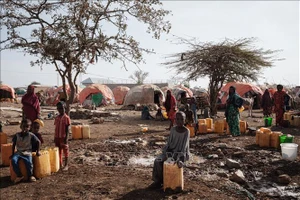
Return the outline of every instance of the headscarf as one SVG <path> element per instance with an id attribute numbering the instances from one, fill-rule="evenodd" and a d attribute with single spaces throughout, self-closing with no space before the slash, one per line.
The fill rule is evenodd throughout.
<path id="1" fill-rule="evenodd" d="M 176 100 L 174 96 L 172 94 L 171 90 L 167 90 L 167 95 L 165 103 L 165 107 L 167 112 L 171 110 L 171 108 L 172 108 L 176 106 Z"/>
<path id="2" fill-rule="evenodd" d="M 37 96 L 34 92 L 34 87 L 31 85 L 29 85 L 28 88 L 27 93 L 23 96 L 21 101 L 23 105 L 23 111 L 25 115 L 26 118 L 31 120 L 32 122 L 36 119 L 37 119 L 40 112 L 40 107 L 39 100 Z"/>
<path id="3" fill-rule="evenodd" d="M 23 105 L 31 106 L 35 108 L 36 109 L 38 109 L 38 113 L 40 108 L 39 103 L 39 101 L 37 96 L 34 92 L 34 86 L 30 85 L 29 84 L 26 94 L 22 97 L 22 101 L 21 101 Z"/>
<path id="4" fill-rule="evenodd" d="M 229 90 L 229 92 L 231 88 L 232 90 L 233 88 L 233 93 L 230 94 L 230 92 L 229 93 L 227 101 L 228 106 L 229 104 L 233 104 L 236 107 L 241 107 L 243 103 L 243 99 L 236 93 L 236 88 L 234 86 L 230 86 Z"/>

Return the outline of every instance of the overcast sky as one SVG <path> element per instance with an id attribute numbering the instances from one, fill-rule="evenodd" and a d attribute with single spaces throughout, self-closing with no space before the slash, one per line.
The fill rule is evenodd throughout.
<path id="1" fill-rule="evenodd" d="M 285 61 L 280 61 L 275 63 L 274 67 L 264 70 L 262 74 L 265 78 L 260 79 L 260 82 L 279 83 L 286 85 L 300 85 L 299 54 L 299 1 L 268 1 L 264 2 L 258 1 L 251 1 L 247 2 L 241 1 L 214 1 L 210 2 L 202 1 L 163 1 L 165 9 L 171 10 L 173 15 L 168 17 L 172 24 L 171 34 L 162 36 L 160 40 L 155 40 L 144 31 L 144 26 L 133 21 L 129 23 L 130 31 L 143 46 L 147 48 L 152 48 L 158 53 L 149 55 L 145 55 L 146 63 L 138 66 L 144 71 L 149 73 L 148 81 L 164 81 L 173 77 L 175 73 L 159 64 L 164 62 L 167 54 L 179 52 L 185 49 L 185 46 L 175 45 L 169 41 L 173 39 L 172 34 L 177 36 L 186 37 L 196 37 L 201 41 L 220 41 L 225 38 L 236 39 L 243 37 L 257 37 L 256 46 L 271 50 L 280 49 L 284 50 L 279 55 Z M 34 59 L 27 55 L 13 51 L 5 51 L 1 53 L 1 81 L 14 87 L 27 85 L 34 81 L 40 82 L 45 85 L 57 85 L 58 81 L 58 77 L 54 70 L 54 66 L 45 66 L 42 70 L 37 67 L 30 67 L 29 62 Z M 88 67 L 87 74 L 81 75 L 81 80 L 91 77 L 97 78 L 108 78 L 116 82 L 128 80 L 130 75 L 138 68 L 134 65 L 127 63 L 127 71 L 121 67 L 121 63 L 117 62 L 111 63 L 100 62 L 96 64 Z M 206 88 L 208 84 L 207 78 L 202 77 L 196 82 L 191 82 L 191 86 L 200 86 Z"/>

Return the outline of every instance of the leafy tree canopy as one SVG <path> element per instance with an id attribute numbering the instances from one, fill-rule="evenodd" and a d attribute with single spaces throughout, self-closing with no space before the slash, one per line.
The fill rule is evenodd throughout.
<path id="1" fill-rule="evenodd" d="M 128 24 L 129 20 L 136 20 L 141 23 L 146 24 L 148 33 L 153 35 L 154 39 L 159 39 L 162 32 L 168 33 L 171 27 L 170 23 L 164 19 L 170 12 L 162 8 L 162 3 L 158 0 L 143 0 L 139 1 L 117 0 L 43 0 L 30 1 L 9 0 L 3 0 L 0 2 L 1 10 L 0 16 L 1 20 L 1 28 L 5 27 L 7 31 L 7 35 L 1 42 L 1 50 L 8 49 L 21 50 L 31 55 L 36 56 L 37 60 L 31 62 L 32 66 L 37 65 L 41 67 L 45 64 L 53 64 L 61 77 L 66 95 L 66 82 L 69 84 L 71 91 L 70 97 L 68 97 L 67 106 L 74 100 L 76 87 L 76 80 L 79 73 L 84 72 L 89 64 L 96 63 L 99 59 L 110 62 L 114 60 L 120 60 L 125 66 L 126 62 L 132 62 L 138 64 L 143 60 L 142 56 L 144 52 L 152 52 L 148 49 L 142 48 L 139 43 L 134 37 L 128 34 Z M 24 29 L 31 32 L 28 36 L 24 35 Z"/>
<path id="2" fill-rule="evenodd" d="M 225 39 L 223 42 L 208 42 L 202 43 L 193 38 L 191 40 L 182 38 L 178 38 L 178 43 L 184 45 L 188 46 L 189 50 L 173 54 L 167 57 L 172 60 L 162 63 L 169 68 L 176 70 L 177 74 L 181 74 L 183 73 L 187 75 L 187 80 L 196 80 L 202 77 L 209 77 L 209 88 L 211 108 L 213 113 L 216 113 L 216 107 L 217 95 L 224 83 L 234 81 L 257 81 L 261 74 L 261 70 L 266 67 L 271 67 L 276 59 L 275 55 L 279 50 L 265 50 L 261 48 L 257 48 L 252 44 L 255 42 L 255 38 L 245 38 L 234 40 Z"/>

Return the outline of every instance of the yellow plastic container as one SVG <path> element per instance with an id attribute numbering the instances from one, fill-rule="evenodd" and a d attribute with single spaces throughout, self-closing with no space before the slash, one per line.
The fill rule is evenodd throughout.
<path id="1" fill-rule="evenodd" d="M 246 121 L 240 121 L 239 124 L 240 128 L 240 132 L 241 134 L 245 134 L 246 132 L 246 128 L 247 126 Z"/>
<path id="2" fill-rule="evenodd" d="M 282 132 L 272 132 L 270 136 L 270 147 L 273 147 L 278 149 L 280 146 L 280 135 L 282 135 Z"/>
<path id="3" fill-rule="evenodd" d="M 167 112 L 166 111 L 162 111 L 162 114 L 164 119 L 168 119 Z"/>
<path id="4" fill-rule="evenodd" d="M 284 115 L 284 120 L 286 120 L 290 121 L 291 119 L 291 113 L 287 112 L 285 112 Z"/>
<path id="5" fill-rule="evenodd" d="M 294 116 L 294 126 L 299 127 L 300 127 L 300 116 Z"/>
<path id="6" fill-rule="evenodd" d="M 46 150 L 42 150 L 44 151 L 40 151 L 41 156 L 36 156 L 34 152 L 33 155 L 33 164 L 34 168 L 33 169 L 33 173 L 36 178 L 41 178 L 45 177 L 49 175 L 51 175 L 50 155 L 48 151 Z"/>
<path id="7" fill-rule="evenodd" d="M 244 106 L 242 106 L 238 109 L 240 113 L 244 111 L 245 107 L 244 109 Z"/>
<path id="8" fill-rule="evenodd" d="M 220 134 L 224 134 L 224 121 L 222 120 L 217 120 L 219 121 L 215 121 L 214 126 L 214 132 Z"/>
<path id="9" fill-rule="evenodd" d="M 213 127 L 213 119 L 211 118 L 206 118 L 205 121 L 206 119 L 207 129 L 212 129 Z"/>
<path id="10" fill-rule="evenodd" d="M 12 154 L 12 143 L 7 143 L 9 144 L 1 144 L 1 151 L 2 165 L 5 166 L 9 166 L 10 164 L 10 160 L 9 158 Z"/>
<path id="11" fill-rule="evenodd" d="M 90 137 L 90 126 L 88 125 L 82 125 L 82 135 L 83 139 L 89 139 Z"/>
<path id="12" fill-rule="evenodd" d="M 3 132 L 0 132 L 0 145 L 3 144 L 7 144 L 7 134 Z"/>
<path id="13" fill-rule="evenodd" d="M 187 124 L 186 127 L 189 129 L 190 133 L 190 137 L 195 137 L 195 127 L 191 125 Z"/>
<path id="14" fill-rule="evenodd" d="M 141 131 L 144 133 L 148 131 L 148 127 L 141 127 Z"/>
<path id="15" fill-rule="evenodd" d="M 82 126 L 80 125 L 72 125 L 71 127 L 72 135 L 72 139 L 80 139 L 84 138 L 82 136 Z"/>
<path id="16" fill-rule="evenodd" d="M 262 147 L 270 147 L 270 143 L 271 131 L 264 131 L 260 134 L 259 135 L 259 146 Z"/>
<path id="17" fill-rule="evenodd" d="M 259 138 L 260 134 L 264 133 L 263 132 L 259 130 L 256 130 L 256 144 L 259 145 Z"/>
<path id="18" fill-rule="evenodd" d="M 20 171 L 24 178 L 23 180 L 28 180 L 28 176 L 27 171 L 24 160 L 23 159 L 19 159 L 18 163 L 20 170 Z M 10 169 L 11 181 L 14 181 L 15 180 L 17 176 L 14 170 L 13 169 L 11 161 L 10 164 Z"/>
<path id="19" fill-rule="evenodd" d="M 198 124 L 205 123 L 206 125 L 206 119 L 198 119 Z"/>
<path id="20" fill-rule="evenodd" d="M 59 152 L 59 148 L 57 147 L 53 147 L 55 148 L 51 148 L 47 149 L 49 153 L 50 160 L 50 164 L 51 172 L 52 173 L 58 172 L 60 168 Z"/>
<path id="21" fill-rule="evenodd" d="M 171 162 L 165 161 L 163 167 L 163 187 L 165 192 L 167 188 L 169 188 L 173 190 L 178 189 L 183 190 L 184 186 L 183 172 L 183 168 L 179 168 L 175 162 L 169 161 Z"/>
<path id="22" fill-rule="evenodd" d="M 208 131 L 207 124 L 203 123 L 199 124 L 198 125 L 198 129 L 200 134 L 206 134 Z"/>

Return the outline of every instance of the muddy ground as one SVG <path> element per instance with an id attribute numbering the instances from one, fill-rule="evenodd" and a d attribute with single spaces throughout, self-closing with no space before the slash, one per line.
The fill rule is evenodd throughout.
<path id="1" fill-rule="evenodd" d="M 1 199 L 300 199 L 300 168 L 299 149 L 297 161 L 286 161 L 281 159 L 280 149 L 266 148 L 261 148 L 255 145 L 255 135 L 249 133 L 239 137 L 221 136 L 213 134 L 198 135 L 190 140 L 190 145 L 192 157 L 184 169 L 184 190 L 180 192 L 164 191 L 160 189 L 153 189 L 147 188 L 151 183 L 152 164 L 155 156 L 159 154 L 169 133 L 165 129 L 168 125 L 168 121 L 140 120 L 140 111 L 120 110 L 120 106 L 110 106 L 105 110 L 119 114 L 112 117 L 105 117 L 103 124 L 90 124 L 91 130 L 91 139 L 77 140 L 70 140 L 70 166 L 67 172 L 60 171 L 33 183 L 24 182 L 14 185 L 10 180 L 9 167 L 1 167 L 0 186 Z M 19 110 L 15 111 L 6 107 L 21 108 L 21 104 L 1 103 L 0 121 L 17 121 L 21 119 Z M 245 178 L 245 182 L 239 184 L 231 180 L 231 176 L 237 169 L 228 167 L 225 162 L 228 158 L 238 161 Z M 41 130 L 45 143 L 42 148 L 53 146 L 53 120 L 44 120 L 45 126 Z M 242 114 L 242 119 L 246 120 L 250 127 L 259 127 L 263 125 L 261 110 L 255 110 L 253 118 L 248 118 L 246 110 Z M 273 130 L 281 131 L 286 134 L 291 134 L 295 136 L 294 142 L 300 145 L 300 133 L 298 128 L 283 128 L 272 127 Z M 9 141 L 19 129 L 19 125 L 6 125 L 2 130 L 9 135 Z M 284 173 L 291 177 L 290 184 L 283 184 L 278 181 L 278 177 Z M 43 107 L 42 116 L 46 117 L 54 107 Z M 146 124 L 149 129 L 145 134 L 141 132 L 140 124 Z M 88 124 L 90 121 L 76 119 L 75 121 Z M 224 113 L 219 111 L 218 116 L 223 117 Z"/>

